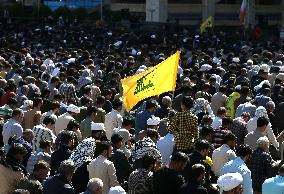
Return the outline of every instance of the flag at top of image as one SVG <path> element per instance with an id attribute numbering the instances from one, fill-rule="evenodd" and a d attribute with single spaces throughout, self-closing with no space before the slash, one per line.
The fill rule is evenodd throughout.
<path id="1" fill-rule="evenodd" d="M 150 68 L 144 72 L 127 77 L 121 80 L 123 90 L 123 94 L 122 98 L 126 109 L 128 112 L 140 101 L 149 97 L 161 94 L 165 92 L 171 91 L 175 91 L 176 84 L 177 74 L 180 56 L 180 52 L 178 50 L 177 52 L 162 62 L 155 66 Z"/>
<path id="2" fill-rule="evenodd" d="M 239 17 L 241 25 L 242 24 L 246 23 L 245 22 L 246 9 L 247 5 L 247 0 L 243 0 L 241 5 Z"/>

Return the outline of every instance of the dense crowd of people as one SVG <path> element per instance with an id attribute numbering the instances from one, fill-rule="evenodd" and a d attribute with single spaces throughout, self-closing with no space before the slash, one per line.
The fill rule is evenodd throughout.
<path id="1" fill-rule="evenodd" d="M 87 26 L 77 21 L 57 20 L 50 16 L 45 22 L 30 21 L 23 23 L 17 20 L 0 23 L 0 116 L 1 120 L 0 181 L 0 193 L 5 194 L 183 194 L 282 194 L 284 190 L 284 160 L 283 155 L 284 137 L 284 56 L 282 44 L 278 37 L 272 35 L 267 38 L 255 37 L 253 33 L 245 36 L 239 31 L 232 33 L 208 31 L 202 34 L 185 28 L 172 33 L 166 29 L 153 32 L 141 29 L 104 27 L 97 25 Z M 129 76 L 143 72 L 174 54 L 179 49 L 181 54 L 175 91 L 153 96 L 138 103 L 130 112 L 126 112 L 122 99 L 123 92 L 120 80 Z"/>

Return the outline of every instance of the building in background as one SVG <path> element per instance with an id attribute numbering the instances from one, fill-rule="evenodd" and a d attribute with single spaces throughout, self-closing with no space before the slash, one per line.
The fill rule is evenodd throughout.
<path id="1" fill-rule="evenodd" d="M 209 16 L 213 16 L 214 24 L 218 26 L 240 26 L 239 13 L 242 0 L 111 0 L 110 4 L 110 8 L 112 11 L 127 10 L 131 13 L 138 15 L 144 18 L 149 22 L 177 22 L 181 24 L 194 25 L 198 25 Z M 246 19 L 248 24 L 252 24 L 253 27 L 255 24 L 268 25 L 280 25 L 284 24 L 284 0 L 248 0 L 248 5 Z"/>

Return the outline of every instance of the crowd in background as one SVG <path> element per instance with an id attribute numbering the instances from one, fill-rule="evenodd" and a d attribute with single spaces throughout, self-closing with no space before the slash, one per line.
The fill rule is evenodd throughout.
<path id="1" fill-rule="evenodd" d="M 86 26 L 77 21 L 65 21 L 61 19 L 48 18 L 44 23 L 30 21 L 25 23 L 14 21 L 0 25 L 0 116 L 1 120 L 0 189 L 2 194 L 125 194 L 213 194 L 217 193 L 230 194 L 282 194 L 284 190 L 284 67 L 284 54 L 281 40 L 272 34 L 266 38 L 251 32 L 245 36 L 239 31 L 231 32 L 211 30 L 202 34 L 186 28 L 170 33 L 166 28 L 160 31 L 136 30 L 129 28 L 113 28 L 109 26 Z M 175 91 L 153 96 L 138 103 L 130 112 L 126 112 L 122 99 L 123 92 L 120 80 L 126 77 L 143 72 L 174 54 L 178 49 L 181 54 Z"/>

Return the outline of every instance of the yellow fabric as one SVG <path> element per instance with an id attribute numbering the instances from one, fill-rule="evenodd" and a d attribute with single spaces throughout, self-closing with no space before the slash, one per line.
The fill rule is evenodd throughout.
<path id="1" fill-rule="evenodd" d="M 235 114 L 235 110 L 236 111 L 234 107 L 234 104 L 236 100 L 240 97 L 240 94 L 237 92 L 233 92 L 227 99 L 226 103 L 227 115 L 228 116 L 232 117 L 233 118 Z"/>
<path id="2" fill-rule="evenodd" d="M 212 27 L 212 23 L 213 21 L 212 16 L 210 16 L 201 24 L 200 28 L 200 32 L 202 33 L 207 29 L 205 28 Z"/>
<path id="3" fill-rule="evenodd" d="M 206 163 L 211 166 L 212 166 L 213 162 L 211 158 L 208 156 L 205 157 L 207 158 L 203 161 Z"/>
<path id="4" fill-rule="evenodd" d="M 123 90 L 123 94 L 122 98 L 126 109 L 128 112 L 140 101 L 146 98 L 157 95 L 161 94 L 168 91 L 174 91 L 176 86 L 176 82 L 178 66 L 180 57 L 180 53 L 178 50 L 176 53 L 165 60 L 159 64 L 149 69 L 144 72 L 131 76 L 121 80 Z"/>

